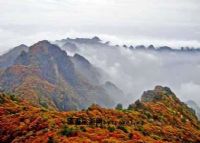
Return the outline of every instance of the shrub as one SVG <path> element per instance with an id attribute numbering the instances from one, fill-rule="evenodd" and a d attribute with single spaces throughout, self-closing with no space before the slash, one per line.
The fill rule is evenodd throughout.
<path id="1" fill-rule="evenodd" d="M 150 134 L 146 131 L 145 130 L 143 126 L 138 126 L 137 129 L 139 131 L 144 135 L 147 136 Z"/>
<path id="2" fill-rule="evenodd" d="M 126 133 L 128 133 L 128 131 L 126 127 L 124 126 L 118 126 L 117 128 L 125 132 Z"/>
<path id="3" fill-rule="evenodd" d="M 0 96 L 0 104 L 2 104 L 6 101 L 5 100 L 4 98 Z"/>
<path id="4" fill-rule="evenodd" d="M 134 106 L 135 108 L 134 104 L 130 104 L 128 107 L 128 110 L 134 110 Z"/>
<path id="5" fill-rule="evenodd" d="M 150 135 L 153 139 L 158 140 L 160 140 L 162 138 L 157 135 L 153 134 L 151 135 Z"/>
<path id="6" fill-rule="evenodd" d="M 72 127 L 64 126 L 61 132 L 61 135 L 69 137 L 72 136 L 76 136 L 78 131 L 76 131 L 78 130 Z"/>
<path id="7" fill-rule="evenodd" d="M 185 122 L 187 121 L 185 117 L 182 117 L 181 120 L 183 123 L 187 123 Z"/>
<path id="8" fill-rule="evenodd" d="M 132 139 L 133 137 L 133 133 L 129 133 L 128 135 L 129 139 Z"/>
<path id="9" fill-rule="evenodd" d="M 107 128 L 110 132 L 113 132 L 117 129 L 113 126 L 110 126 Z"/>
<path id="10" fill-rule="evenodd" d="M 152 118 L 152 114 L 148 111 L 145 111 L 144 113 L 148 119 Z"/>
<path id="11" fill-rule="evenodd" d="M 13 102 L 14 101 L 18 102 L 18 100 L 14 94 L 10 94 L 10 98 Z"/>
<path id="12" fill-rule="evenodd" d="M 48 142 L 46 143 L 56 143 L 56 142 L 53 137 L 49 137 L 48 140 Z"/>
<path id="13" fill-rule="evenodd" d="M 80 126 L 80 130 L 83 132 L 86 132 L 86 128 L 84 126 Z"/>

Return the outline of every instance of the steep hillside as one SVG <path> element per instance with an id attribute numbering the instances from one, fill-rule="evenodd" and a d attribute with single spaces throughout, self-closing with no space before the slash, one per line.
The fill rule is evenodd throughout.
<path id="1" fill-rule="evenodd" d="M 6 53 L 0 56 L 0 68 L 5 68 L 11 66 L 14 62 L 16 58 L 20 55 L 22 51 L 28 51 L 28 47 L 26 45 L 22 44 L 12 49 Z"/>
<path id="2" fill-rule="evenodd" d="M 148 91 L 143 94 L 141 100 L 138 100 L 127 109 L 116 110 L 103 108 L 95 104 L 85 110 L 74 112 L 59 112 L 47 110 L 43 108 L 34 107 L 26 101 L 18 99 L 16 95 L 10 94 L 0 93 L 0 124 L 1 130 L 0 139 L 2 143 L 13 142 L 11 143 L 34 142 L 54 143 L 62 142 L 66 143 L 70 142 L 75 143 L 84 143 L 82 142 L 92 143 L 96 142 L 103 143 L 141 143 L 145 142 L 150 143 L 196 143 L 200 142 L 200 124 L 195 115 L 189 107 L 178 99 L 170 89 L 165 87 L 157 86 L 154 90 Z"/>
<path id="3" fill-rule="evenodd" d="M 107 83 L 106 81 L 104 85 L 103 83 L 103 87 L 109 95 L 111 95 L 112 98 L 115 99 L 116 102 L 119 103 L 126 103 L 127 98 L 123 91 L 116 86 L 116 85 L 109 81 L 107 81 Z"/>
<path id="4" fill-rule="evenodd" d="M 88 82 L 94 85 L 99 85 L 100 83 L 101 78 L 101 74 L 99 73 L 98 69 L 93 66 L 89 61 L 82 56 L 78 54 L 75 54 L 72 58 L 71 56 L 71 60 L 74 64 L 74 67 L 77 72 L 78 73 L 82 75 L 82 76 L 88 80 Z"/>
<path id="5" fill-rule="evenodd" d="M 58 46 L 52 44 L 47 41 L 40 41 L 29 48 L 28 52 L 23 51 L 15 60 L 13 65 L 9 67 L 1 74 L 0 79 L 0 84 L 1 90 L 11 91 L 21 94 L 20 98 L 29 99 L 36 105 L 40 105 L 44 106 L 48 108 L 54 108 L 57 110 L 66 110 L 86 108 L 93 103 L 97 103 L 101 105 L 109 107 L 114 105 L 114 103 L 110 97 L 103 88 L 98 83 L 94 84 L 89 81 L 89 78 L 81 71 L 86 71 L 87 67 L 82 66 L 79 70 L 81 59 L 77 60 L 76 56 L 73 58 L 69 57 L 66 52 L 61 50 Z"/>

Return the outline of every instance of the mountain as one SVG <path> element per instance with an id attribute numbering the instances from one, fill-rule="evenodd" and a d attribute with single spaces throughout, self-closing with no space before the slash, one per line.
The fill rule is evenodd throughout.
<path id="1" fill-rule="evenodd" d="M 47 143 L 58 142 L 73 142 L 77 143 L 88 142 L 97 142 L 101 143 L 108 142 L 131 143 L 141 143 L 145 142 L 150 143 L 196 143 L 200 142 L 200 123 L 191 109 L 184 103 L 179 100 L 176 96 L 168 87 L 156 86 L 154 90 L 145 91 L 141 98 L 141 99 L 130 105 L 129 109 L 119 109 L 119 110 L 103 108 L 95 103 L 86 110 L 78 111 L 74 111 L 62 112 L 54 111 L 43 108 L 36 107 L 24 100 L 18 99 L 19 95 L 4 93 L 0 93 L 0 124 L 1 130 L 0 139 L 2 143 L 13 142 L 13 143 L 30 142 L 42 142 Z"/>
<path id="2" fill-rule="evenodd" d="M 26 45 L 22 44 L 12 49 L 6 53 L 0 56 L 0 68 L 6 68 L 12 65 L 15 59 L 20 55 L 22 51 L 28 51 L 28 47 Z"/>
<path id="3" fill-rule="evenodd" d="M 103 84 L 103 88 L 107 91 L 105 92 L 109 93 L 110 96 L 111 94 L 111 98 L 114 99 L 115 99 L 116 103 L 128 103 L 126 101 L 126 97 L 123 91 L 116 86 L 116 85 L 109 81 L 106 81 L 104 85 Z"/>
<path id="4" fill-rule="evenodd" d="M 96 77 L 99 73 L 95 73 L 95 69 L 84 58 L 77 55 L 73 57 L 68 56 L 66 52 L 62 50 L 57 46 L 52 44 L 45 40 L 37 43 L 31 46 L 27 52 L 23 51 L 14 61 L 13 65 L 6 68 L 4 72 L 0 75 L 0 84 L 1 90 L 9 91 L 19 93 L 21 98 L 31 101 L 34 105 L 38 105 L 57 110 L 62 110 L 81 109 L 87 107 L 93 103 L 97 103 L 103 106 L 109 107 L 114 105 L 114 101 L 109 96 L 101 85 L 97 83 L 96 84 L 92 84 L 89 78 L 92 78 L 90 76 L 86 76 L 87 73 L 93 73 Z M 90 66 L 89 70 L 83 65 L 85 62 Z M 95 83 L 95 78 L 93 80 Z"/>
<path id="5" fill-rule="evenodd" d="M 74 67 L 77 72 L 78 72 L 87 79 L 89 83 L 94 84 L 92 85 L 100 84 L 101 77 L 101 73 L 99 73 L 99 70 L 92 65 L 87 59 L 82 56 L 78 54 L 74 54 L 74 55 L 75 56 L 71 57 L 71 61 L 74 63 Z"/>
<path id="6" fill-rule="evenodd" d="M 62 49 L 73 53 L 75 52 L 79 52 L 80 49 L 84 48 L 90 46 L 88 47 L 93 47 L 93 48 L 97 47 L 99 48 L 108 47 L 106 48 L 115 47 L 109 45 L 109 41 L 104 43 L 102 41 L 99 37 L 96 36 L 92 38 L 74 38 L 76 39 L 68 38 L 60 40 L 56 40 L 55 42 L 52 42 L 57 45 Z"/>
<path id="7" fill-rule="evenodd" d="M 75 52 L 78 48 L 77 47 L 74 43 L 67 42 L 61 47 L 64 47 L 62 48 L 71 52 Z"/>
<path id="8" fill-rule="evenodd" d="M 194 109 L 197 116 L 200 121 L 200 108 L 194 101 L 190 100 L 186 102 L 187 105 L 193 109 Z"/>
<path id="9" fill-rule="evenodd" d="M 60 43 L 66 44 L 67 42 L 71 43 L 69 42 L 73 43 L 86 44 L 101 44 L 101 39 L 98 37 L 96 36 L 92 38 L 77 38 L 73 39 L 71 38 L 61 39 L 63 40 L 58 40 L 55 42 Z"/>
<path id="10" fill-rule="evenodd" d="M 177 119 L 173 118 L 169 118 L 165 120 L 161 120 L 161 121 L 166 122 L 170 121 L 171 122 L 176 121 L 176 125 L 182 126 L 181 125 L 182 123 L 181 122 L 187 123 L 188 122 L 192 122 L 194 126 L 197 126 L 198 122 L 198 120 L 194 110 L 189 107 L 185 103 L 180 101 L 172 91 L 168 87 L 156 86 L 154 90 L 149 90 L 144 92 L 141 98 L 141 100 L 139 100 L 134 104 L 131 106 L 136 109 L 139 108 L 139 109 L 144 106 L 146 108 L 150 108 L 153 112 L 159 116 L 162 114 L 162 116 L 166 117 L 171 114 L 172 115 L 177 117 Z"/>

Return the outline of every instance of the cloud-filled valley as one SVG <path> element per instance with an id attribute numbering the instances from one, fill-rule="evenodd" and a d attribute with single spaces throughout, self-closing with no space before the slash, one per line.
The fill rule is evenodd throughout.
<path id="1" fill-rule="evenodd" d="M 93 44 L 76 44 L 78 48 L 74 51 L 68 51 L 68 53 L 73 55 L 73 52 L 77 52 L 87 58 L 92 64 L 101 69 L 105 72 L 103 81 L 110 80 L 116 84 L 120 88 L 124 91 L 127 96 L 128 102 L 130 103 L 137 99 L 141 96 L 142 92 L 146 90 L 146 89 L 150 89 L 157 85 L 169 86 L 183 101 L 193 100 L 200 104 L 200 99 L 199 95 L 200 87 L 200 80 L 199 76 L 200 68 L 200 62 L 199 52 L 192 52 L 170 51 L 160 51 L 138 50 L 132 50 L 128 48 L 113 46 L 107 46 L 109 45 L 101 46 Z"/>

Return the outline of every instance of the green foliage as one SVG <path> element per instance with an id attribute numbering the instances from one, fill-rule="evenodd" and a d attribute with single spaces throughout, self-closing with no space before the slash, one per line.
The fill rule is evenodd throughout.
<path id="1" fill-rule="evenodd" d="M 120 104 L 116 104 L 118 105 L 114 108 L 117 110 L 122 110 L 123 108 L 122 104 L 118 103 Z"/>
<path id="2" fill-rule="evenodd" d="M 150 135 L 153 139 L 157 140 L 161 140 L 161 137 L 157 135 L 153 134 L 151 135 Z"/>
<path id="3" fill-rule="evenodd" d="M 137 129 L 139 131 L 144 135 L 147 136 L 150 134 L 146 131 L 145 130 L 143 126 L 138 126 Z"/>
<path id="4" fill-rule="evenodd" d="M 47 108 L 41 107 L 41 111 L 43 112 L 47 112 L 48 111 Z"/>
<path id="5" fill-rule="evenodd" d="M 152 114 L 148 111 L 145 111 L 144 113 L 148 119 L 152 118 Z"/>
<path id="6" fill-rule="evenodd" d="M 46 101 L 41 99 L 39 99 L 39 104 L 43 107 L 47 109 L 48 107 L 48 105 Z"/>
<path id="7" fill-rule="evenodd" d="M 87 131 L 85 127 L 84 126 L 80 126 L 80 130 L 83 132 L 86 132 Z"/>
<path id="8" fill-rule="evenodd" d="M 182 117 L 181 120 L 183 123 L 186 123 L 186 118 L 184 117 Z"/>
<path id="9" fill-rule="evenodd" d="M 130 104 L 128 107 L 128 110 L 133 110 L 134 108 L 134 104 Z"/>
<path id="10" fill-rule="evenodd" d="M 107 128 L 110 132 L 113 132 L 117 129 L 113 126 L 110 126 Z"/>
<path id="11" fill-rule="evenodd" d="M 144 108 L 144 106 L 140 100 L 137 100 L 135 103 L 135 107 L 138 108 Z"/>
<path id="12" fill-rule="evenodd" d="M 62 130 L 61 133 L 61 135 L 69 137 L 74 136 L 76 136 L 78 132 L 78 130 L 72 127 L 69 127 L 65 125 Z"/>
<path id="13" fill-rule="evenodd" d="M 128 129 L 124 126 L 121 126 L 121 125 L 116 128 L 119 129 L 125 132 L 126 133 L 128 133 Z"/>
<path id="14" fill-rule="evenodd" d="M 15 95 L 14 94 L 10 94 L 10 98 L 13 102 L 14 101 L 18 102 L 19 101 Z"/>
<path id="15" fill-rule="evenodd" d="M 144 131 L 144 127 L 142 126 L 137 126 L 137 130 L 143 132 Z"/>
<path id="16" fill-rule="evenodd" d="M 0 97 L 0 104 L 2 104 L 6 101 L 5 100 L 1 95 Z"/>

